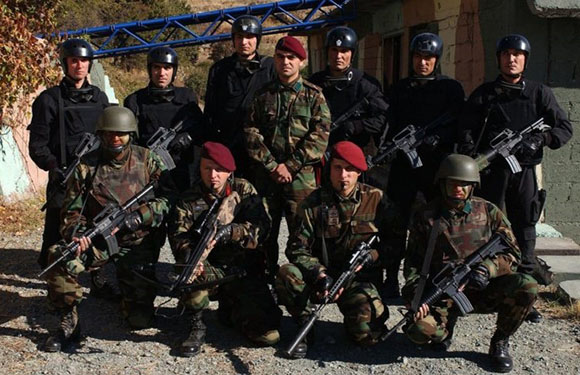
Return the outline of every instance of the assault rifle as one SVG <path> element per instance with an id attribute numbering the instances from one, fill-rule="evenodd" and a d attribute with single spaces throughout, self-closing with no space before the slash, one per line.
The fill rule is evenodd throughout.
<path id="1" fill-rule="evenodd" d="M 503 157 L 514 174 L 522 171 L 522 168 L 514 154 L 526 134 L 529 134 L 535 131 L 543 132 L 552 128 L 543 122 L 544 118 L 541 118 L 520 131 L 514 131 L 510 129 L 505 129 L 490 141 L 490 149 L 476 158 L 480 170 L 487 168 L 491 163 L 495 157 L 499 155 Z"/>
<path id="2" fill-rule="evenodd" d="M 147 148 L 156 153 L 162 160 L 166 167 L 170 170 L 175 169 L 175 163 L 169 152 L 168 148 L 178 134 L 183 128 L 183 120 L 180 121 L 172 128 L 159 127 L 147 142 Z M 188 144 L 192 141 L 191 137 L 187 133 L 187 141 L 183 142 Z"/>
<path id="3" fill-rule="evenodd" d="M 367 97 L 364 97 L 339 116 L 336 120 L 332 122 L 330 129 L 331 133 L 339 128 L 343 123 L 349 119 L 354 116 L 359 115 L 363 112 L 364 107 L 370 104 L 370 103 Z"/>
<path id="4" fill-rule="evenodd" d="M 48 203 L 57 195 L 61 188 L 63 191 L 66 187 L 66 184 L 74 172 L 76 168 L 80 163 L 82 157 L 87 154 L 97 149 L 100 145 L 100 141 L 98 137 L 93 134 L 89 133 L 84 133 L 83 137 L 82 137 L 80 142 L 77 146 L 74 151 L 74 161 L 64 169 L 63 178 L 59 185 L 58 189 L 53 191 L 51 195 L 47 199 L 46 203 L 41 207 L 41 211 L 44 211 L 47 207 Z"/>
<path id="5" fill-rule="evenodd" d="M 186 285 L 190 284 L 196 277 L 195 273 L 201 263 L 208 255 L 211 250 L 210 244 L 215 237 L 218 225 L 222 225 L 229 224 L 233 219 L 236 205 L 240 202 L 240 198 L 237 192 L 233 192 L 224 199 L 215 199 L 204 216 L 196 227 L 192 229 L 192 234 L 198 238 L 196 246 L 189 254 L 186 260 L 181 273 L 169 288 L 169 292 L 178 289 L 186 289 Z"/>
<path id="6" fill-rule="evenodd" d="M 399 149 L 404 152 L 412 168 L 418 168 L 422 166 L 422 161 L 417 152 L 417 148 L 424 142 L 430 131 L 439 126 L 449 123 L 455 119 L 455 114 L 451 112 L 447 112 L 442 115 L 424 127 L 418 128 L 411 124 L 406 127 L 394 136 L 391 142 L 380 148 L 376 156 L 372 157 L 368 156 L 367 161 L 368 167 L 371 168 L 385 160 L 393 157 Z"/>
<path id="7" fill-rule="evenodd" d="M 349 262 L 349 268 L 342 273 L 332 286 L 322 303 L 318 305 L 314 311 L 310 316 L 309 320 L 303 325 L 293 341 L 285 352 L 288 356 L 292 355 L 298 345 L 306 336 L 313 327 L 314 323 L 319 317 L 322 311 L 328 304 L 333 302 L 339 291 L 343 288 L 355 277 L 359 267 L 363 267 L 372 261 L 371 252 L 373 244 L 379 239 L 377 235 L 373 235 L 368 242 L 361 242 L 357 247 Z"/>
<path id="8" fill-rule="evenodd" d="M 83 236 L 92 239 L 99 235 L 103 237 L 106 242 L 108 250 L 110 256 L 117 254 L 119 250 L 117 240 L 113 231 L 116 228 L 122 229 L 125 218 L 130 212 L 131 207 L 142 199 L 154 188 L 156 181 L 151 181 L 138 193 L 121 206 L 111 203 L 106 206 L 93 220 L 94 224 L 92 228 L 83 234 Z M 76 242 L 72 241 L 63 248 L 61 256 L 42 271 L 37 277 L 41 277 L 47 272 L 57 265 L 75 254 L 80 245 Z"/>
<path id="9" fill-rule="evenodd" d="M 421 307 L 424 303 L 430 307 L 444 295 L 448 295 L 457 305 L 462 315 L 465 315 L 473 311 L 473 307 L 468 299 L 462 291 L 462 287 L 466 284 L 468 275 L 476 265 L 488 258 L 493 256 L 503 251 L 508 247 L 507 242 L 502 234 L 496 232 L 488 242 L 462 261 L 449 263 L 432 279 L 433 289 L 417 306 Z M 390 337 L 399 328 L 408 323 L 413 321 L 416 311 L 409 310 L 404 316 L 393 328 L 381 335 L 380 340 L 383 341 Z"/>

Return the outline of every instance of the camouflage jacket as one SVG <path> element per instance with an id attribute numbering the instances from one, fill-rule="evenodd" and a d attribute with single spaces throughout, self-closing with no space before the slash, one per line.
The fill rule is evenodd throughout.
<path id="1" fill-rule="evenodd" d="M 306 282 L 313 282 L 320 271 L 324 269 L 333 277 L 337 276 L 348 267 L 348 263 L 355 248 L 360 242 L 368 240 L 373 233 L 383 232 L 384 222 L 383 218 L 384 208 L 383 194 L 380 190 L 364 184 L 358 183 L 350 197 L 344 198 L 336 194 L 330 185 L 325 183 L 306 198 L 299 206 L 296 231 L 290 235 L 286 252 L 288 259 L 300 269 Z M 359 272 L 357 278 L 362 279 L 368 279 L 376 276 L 380 269 L 380 264 L 384 259 L 385 254 L 378 250 L 373 257 L 379 261 Z M 324 236 L 328 258 L 328 265 L 323 265 L 323 253 L 322 236 Z"/>
<path id="2" fill-rule="evenodd" d="M 487 243 L 494 233 L 499 232 L 504 234 L 508 240 L 510 248 L 508 252 L 497 256 L 492 259 L 486 259 L 483 263 L 490 272 L 490 278 L 498 277 L 513 272 L 521 259 L 521 254 L 507 218 L 497 206 L 481 198 L 473 197 L 467 203 L 462 211 L 441 209 L 441 201 L 437 199 L 421 207 L 412 218 L 404 268 L 404 273 L 406 284 L 403 290 L 404 297 L 411 300 L 420 277 L 420 273 L 428 244 L 428 240 L 438 212 L 441 212 L 440 228 L 436 241 L 429 273 L 430 277 L 434 276 L 449 262 L 466 258 L 480 247 Z"/>
<path id="3" fill-rule="evenodd" d="M 236 242 L 219 246 L 213 249 L 207 259 L 214 265 L 244 265 L 252 255 L 240 250 L 247 249 L 263 249 L 257 245 L 265 240 L 270 228 L 271 220 L 266 207 L 254 187 L 247 180 L 235 178 L 232 183 L 228 182 L 225 194 L 236 191 L 242 199 L 235 209 L 233 223 L 237 224 L 232 232 L 232 240 Z M 223 198 L 213 194 L 200 182 L 182 194 L 169 221 L 169 241 L 177 262 L 184 262 L 186 254 L 195 248 L 197 239 L 192 231 L 203 218 L 211 203 L 216 199 Z"/>
<path id="4" fill-rule="evenodd" d="M 174 193 L 168 172 L 159 157 L 147 149 L 131 144 L 120 161 L 103 157 L 102 148 L 85 156 L 75 171 L 68 183 L 62 213 L 61 235 L 69 242 L 73 235 L 78 236 L 93 225 L 92 220 L 110 203 L 122 205 L 142 190 L 151 181 L 155 180 L 160 181 L 154 193 L 145 197 L 143 203 L 134 209 L 139 209 L 142 216 L 143 222 L 141 226 L 136 232 L 132 233 L 121 231 L 117 236 L 120 246 L 129 246 L 141 243 L 144 237 L 150 233 L 150 228 L 156 228 L 161 226 L 164 217 L 169 210 L 171 199 Z"/>
<path id="5" fill-rule="evenodd" d="M 330 111 L 320 88 L 305 80 L 300 77 L 293 85 L 285 86 L 276 79 L 258 91 L 253 101 L 244 129 L 247 149 L 250 158 L 261 164 L 269 172 L 273 171 L 279 163 L 284 163 L 294 176 L 303 166 L 316 163 L 320 160 L 327 148 L 331 118 Z"/>

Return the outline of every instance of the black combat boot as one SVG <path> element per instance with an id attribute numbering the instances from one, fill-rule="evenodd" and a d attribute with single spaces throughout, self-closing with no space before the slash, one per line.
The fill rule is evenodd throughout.
<path id="1" fill-rule="evenodd" d="M 47 340 L 44 347 L 45 351 L 50 352 L 58 352 L 64 349 L 69 345 L 80 341 L 81 337 L 80 324 L 76 307 L 72 307 L 62 312 L 60 326 L 56 333 L 50 336 Z"/>
<path id="2" fill-rule="evenodd" d="M 491 366 L 493 371 L 502 373 L 506 373 L 511 371 L 513 367 L 513 362 L 511 357 L 509 353 L 509 336 L 500 335 L 497 333 L 495 333 L 491 340 L 489 351 L 489 355 L 491 362 Z"/>
<path id="3" fill-rule="evenodd" d="M 431 344 L 431 348 L 436 351 L 444 352 L 448 350 L 451 345 L 453 341 L 454 328 L 457 322 L 458 316 L 448 316 L 447 326 L 448 334 L 444 340 L 440 342 Z"/>
<path id="4" fill-rule="evenodd" d="M 539 323 L 541 322 L 543 317 L 542 316 L 540 312 L 534 307 L 532 307 L 532 308 L 525 318 L 525 320 L 533 323 Z"/>
<path id="5" fill-rule="evenodd" d="M 308 344 L 312 345 L 314 343 L 315 335 L 315 326 L 313 326 L 309 332 L 303 340 L 299 343 L 297 345 L 294 351 L 290 356 L 291 359 L 298 359 L 305 358 L 307 354 L 308 348 Z M 297 319 L 298 331 L 306 324 L 310 317 L 308 314 L 307 316 L 303 316 Z"/>
<path id="6" fill-rule="evenodd" d="M 206 326 L 203 321 L 203 310 L 191 313 L 191 328 L 190 333 L 187 339 L 183 341 L 179 349 L 182 356 L 187 357 L 192 357 L 200 353 L 203 344 L 205 339 L 206 331 Z"/>

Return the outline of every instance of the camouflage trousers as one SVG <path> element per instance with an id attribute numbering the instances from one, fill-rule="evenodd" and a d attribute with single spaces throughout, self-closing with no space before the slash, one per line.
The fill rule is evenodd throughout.
<path id="1" fill-rule="evenodd" d="M 219 304 L 218 315 L 221 321 L 227 325 L 233 326 L 249 338 L 253 339 L 279 328 L 282 313 L 273 298 L 263 275 L 256 275 L 248 270 L 248 274 L 242 278 L 220 285 L 209 290 L 201 290 L 190 292 L 184 292 L 181 297 L 181 304 L 190 311 L 199 311 L 208 307 L 210 299 L 217 299 Z M 205 259 L 204 264 L 204 273 L 194 280 L 194 284 L 210 282 L 225 277 L 231 272 L 224 266 L 214 266 Z"/>
<path id="2" fill-rule="evenodd" d="M 525 318 L 532 306 L 537 296 L 537 281 L 530 276 L 519 272 L 492 279 L 487 288 L 481 291 L 472 290 L 468 288 L 464 291 L 474 308 L 474 313 L 498 313 L 495 331 L 505 337 L 515 333 Z M 448 336 L 448 322 L 458 316 L 460 312 L 449 297 L 438 302 L 430 310 L 430 314 L 423 319 L 412 324 L 406 329 L 406 333 L 410 340 L 417 344 L 425 344 L 431 342 L 437 343 L 443 341 Z"/>
<path id="3" fill-rule="evenodd" d="M 268 270 L 271 272 L 277 269 L 279 254 L 278 238 L 282 216 L 285 216 L 290 234 L 296 229 L 296 217 L 298 205 L 316 188 L 316 183 L 314 170 L 312 166 L 305 166 L 293 177 L 293 181 L 289 184 L 276 184 L 264 169 L 257 169 L 253 172 L 252 181 L 259 194 L 263 197 L 268 208 L 269 213 L 272 219 L 272 225 L 268 238 L 264 241 L 263 245 L 266 250 L 267 256 Z"/>
<path id="4" fill-rule="evenodd" d="M 154 313 L 153 304 L 156 294 L 156 287 L 134 274 L 133 270 L 137 267 L 144 268 L 139 271 L 149 278 L 154 279 L 154 271 L 153 266 L 158 260 L 160 249 L 159 241 L 146 238 L 141 244 L 129 247 L 120 248 L 119 253 L 112 258 L 109 257 L 108 252 L 99 250 L 94 246 L 79 256 L 74 258 L 55 267 L 47 274 L 48 298 L 52 305 L 59 309 L 77 305 L 81 302 L 83 295 L 82 287 L 78 282 L 78 277 L 82 272 L 96 269 L 103 266 L 110 261 L 114 262 L 120 289 L 122 294 L 121 307 L 122 313 L 132 327 L 139 328 L 151 325 Z M 48 257 L 49 263 L 61 256 L 61 243 L 50 247 Z"/>
<path id="5" fill-rule="evenodd" d="M 381 300 L 377 289 L 374 284 L 355 280 L 345 288 L 337 302 L 338 307 L 344 318 L 343 322 L 348 336 L 356 343 L 364 345 L 376 344 L 378 338 L 385 328 L 384 324 L 388 318 L 389 314 L 388 310 Z M 312 291 L 311 287 L 305 283 L 302 272 L 293 264 L 286 264 L 281 267 L 278 273 L 275 285 L 279 300 L 287 309 L 290 314 L 296 319 L 310 314 L 314 306 L 310 299 Z"/>

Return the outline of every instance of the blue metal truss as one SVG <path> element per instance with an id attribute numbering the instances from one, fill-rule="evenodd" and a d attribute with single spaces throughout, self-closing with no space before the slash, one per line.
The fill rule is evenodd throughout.
<path id="1" fill-rule="evenodd" d="M 54 36 L 69 38 L 87 35 L 94 47 L 96 57 L 107 57 L 132 54 L 146 51 L 151 48 L 162 45 L 174 47 L 178 47 L 202 44 L 231 39 L 230 29 L 224 32 L 219 27 L 226 23 L 231 25 L 236 18 L 242 15 L 250 14 L 260 18 L 263 28 L 263 35 L 270 34 L 311 30 L 345 22 L 354 19 L 356 10 L 354 4 L 356 0 L 288 0 L 285 1 L 231 8 L 220 10 L 123 23 L 61 32 Z M 267 19 L 273 19 L 277 21 L 264 24 Z"/>

